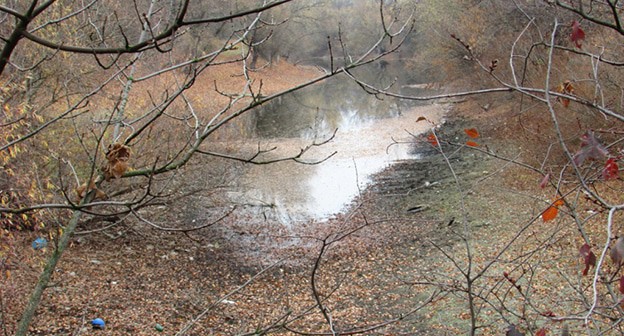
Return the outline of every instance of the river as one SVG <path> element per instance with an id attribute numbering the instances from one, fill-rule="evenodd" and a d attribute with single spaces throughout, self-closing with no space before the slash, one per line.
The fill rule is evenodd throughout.
<path id="1" fill-rule="evenodd" d="M 249 167 L 239 182 L 239 189 L 229 194 L 232 202 L 246 205 L 268 217 L 275 218 L 286 224 L 304 220 L 323 220 L 343 210 L 370 181 L 370 176 L 396 161 L 417 158 L 410 151 L 409 142 L 413 140 L 413 135 L 428 131 L 433 125 L 441 122 L 445 113 L 445 104 L 418 104 L 386 98 L 382 99 L 366 93 L 353 83 L 343 78 L 326 82 L 322 85 L 284 97 L 271 103 L 254 115 L 254 137 L 248 141 L 262 149 L 277 147 L 270 155 L 274 157 L 294 155 L 307 145 L 332 138 L 328 143 L 311 149 L 301 158 L 307 162 L 320 161 L 335 153 L 321 164 L 307 165 L 291 161 Z M 420 120 L 424 116 L 428 121 Z"/>

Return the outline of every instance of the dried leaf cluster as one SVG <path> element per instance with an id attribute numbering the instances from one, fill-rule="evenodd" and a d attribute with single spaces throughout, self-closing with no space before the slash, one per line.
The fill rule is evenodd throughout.
<path id="1" fill-rule="evenodd" d="M 95 200 L 106 200 L 108 197 L 106 193 L 97 187 L 96 182 L 93 178 L 87 186 L 87 183 L 84 183 L 75 189 L 75 191 L 77 195 L 78 200 L 80 200 L 84 198 L 89 192 L 93 191 L 95 192 L 94 199 Z"/>
<path id="2" fill-rule="evenodd" d="M 570 81 L 567 80 L 557 86 L 556 91 L 559 93 L 569 95 L 574 95 L 575 91 L 574 87 Z M 569 107 L 570 101 L 570 99 L 562 97 L 558 97 L 557 99 L 565 108 Z"/>
<path id="3" fill-rule="evenodd" d="M 129 167 L 127 163 L 131 155 L 129 147 L 118 143 L 113 144 L 109 145 L 106 155 L 106 163 L 101 168 L 104 175 L 105 180 L 108 181 L 112 178 L 118 178 L 122 177 Z"/>

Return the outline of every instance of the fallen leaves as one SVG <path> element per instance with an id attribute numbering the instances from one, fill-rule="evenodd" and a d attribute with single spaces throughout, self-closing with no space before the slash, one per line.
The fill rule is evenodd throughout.
<path id="1" fill-rule="evenodd" d="M 427 136 L 427 140 L 433 147 L 438 146 L 438 141 L 436 135 L 432 133 L 431 133 Z"/>
<path id="2" fill-rule="evenodd" d="M 479 138 L 480 136 L 479 132 L 474 128 L 470 128 L 468 129 L 464 129 L 464 131 L 469 138 L 474 139 Z M 469 141 L 466 141 L 466 145 L 472 147 L 477 147 L 479 146 L 477 142 L 471 140 L 467 140 Z"/>
<path id="3" fill-rule="evenodd" d="M 470 138 L 475 139 L 479 137 L 480 135 L 478 131 L 474 128 L 470 128 L 468 129 L 464 129 L 464 131 Z"/>

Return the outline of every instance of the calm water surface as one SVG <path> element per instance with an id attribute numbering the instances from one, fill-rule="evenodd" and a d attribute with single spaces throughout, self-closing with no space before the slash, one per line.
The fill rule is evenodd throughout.
<path id="1" fill-rule="evenodd" d="M 445 105 L 429 104 L 417 106 L 408 102 L 401 102 L 391 99 L 379 99 L 366 93 L 356 85 L 346 80 L 338 79 L 275 101 L 253 116 L 254 138 L 249 140 L 263 148 L 278 147 L 272 155 L 294 155 L 305 145 L 327 139 L 337 130 L 333 139 L 323 146 L 313 148 L 302 157 L 306 161 L 321 160 L 335 152 L 331 158 L 318 165 L 305 165 L 289 162 L 250 167 L 240 182 L 240 189 L 231 195 L 234 203 L 245 204 L 269 217 L 274 217 L 285 223 L 313 219 L 322 220 L 340 212 L 370 181 L 370 176 L 396 161 L 414 158 L 409 152 L 409 145 L 390 145 L 395 141 L 409 141 L 412 137 L 408 132 L 415 134 L 428 131 L 432 125 L 424 121 L 417 122 L 418 117 L 423 116 L 434 122 L 440 121 L 444 114 Z"/>

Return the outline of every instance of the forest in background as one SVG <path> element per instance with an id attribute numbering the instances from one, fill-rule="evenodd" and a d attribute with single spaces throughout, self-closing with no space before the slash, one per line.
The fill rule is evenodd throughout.
<path id="1" fill-rule="evenodd" d="M 569 329 L 590 334 L 621 334 L 624 244 L 621 234 L 621 128 L 624 91 L 621 86 L 622 4 L 614 0 L 545 1 L 472 0 L 458 1 L 131 1 L 8 1 L 0 6 L 0 98 L 2 105 L 0 161 L 0 229 L 2 282 L 0 317 L 3 334 L 26 335 L 39 306 L 54 287 L 57 264 L 74 253 L 68 246 L 81 245 L 72 233 L 93 231 L 85 249 L 116 246 L 107 229 L 121 223 L 140 237 L 176 234 L 180 238 L 240 219 L 222 198 L 214 196 L 234 179 L 241 163 L 260 164 L 289 160 L 307 164 L 305 153 L 325 142 L 315 140 L 291 155 L 276 158 L 269 147 L 247 152 L 236 143 L 242 138 L 253 138 L 253 110 L 286 94 L 334 77 L 348 77 L 374 96 L 416 101 L 469 99 L 471 112 L 459 107 L 463 120 L 472 124 L 459 136 L 448 136 L 434 125 L 427 135 L 413 139 L 437 152 L 441 169 L 453 170 L 453 155 L 468 149 L 507 168 L 497 174 L 509 186 L 516 186 L 531 209 L 525 213 L 510 205 L 493 203 L 493 208 L 508 208 L 524 216 L 493 251 L 484 250 L 470 224 L 477 221 L 466 205 L 474 182 L 453 173 L 457 196 L 454 205 L 460 226 L 450 232 L 459 242 L 451 246 L 429 243 L 447 266 L 410 273 L 397 284 L 375 278 L 372 288 L 382 288 L 378 300 L 384 311 L 373 319 L 359 298 L 340 305 L 342 280 L 328 271 L 361 252 L 344 241 L 374 245 L 363 233 L 383 235 L 385 222 L 358 208 L 332 226 L 316 232 L 298 232 L 298 239 L 313 236 L 305 262 L 291 275 L 303 282 L 294 286 L 302 303 L 285 308 L 289 290 L 253 292 L 262 306 L 273 294 L 280 312 L 260 318 L 228 316 L 215 333 L 380 334 L 429 308 L 437 312 L 452 297 L 463 312 L 454 332 L 473 334 L 505 332 L 509 335 L 567 334 Z M 406 84 L 439 86 L 442 93 L 430 96 L 409 96 L 391 84 L 366 82 L 366 66 L 383 67 L 399 61 L 406 73 L 417 73 L 423 81 Z M 214 299 L 184 307 L 181 316 L 170 317 L 168 326 L 187 333 L 204 314 L 230 297 L 215 289 L 189 286 L 196 300 Z M 245 281 L 231 293 L 254 289 L 254 281 L 276 265 L 258 269 L 231 266 L 238 277 L 211 279 L 223 289 Z M 184 206 L 198 194 L 211 195 L 212 206 L 204 223 L 172 222 L 167 227 L 157 223 L 189 215 Z M 40 235 L 49 241 L 42 254 L 33 253 L 29 240 Z M 415 295 L 414 301 L 391 304 L 391 298 L 404 290 Z M 197 167 L 209 167 L 199 192 L 193 180 Z M 86 313 L 74 311 L 63 320 L 88 322 Z M 400 254 L 385 254 L 384 265 L 399 265 Z M 83 329 L 63 326 L 53 333 L 78 335 Z M 215 260 L 234 262 L 226 252 Z M 44 332 L 49 317 L 35 328 Z M 139 328 L 111 333 L 140 333 Z M 281 229 L 267 225 L 264 232 Z M 166 216 L 155 210 L 165 206 Z M 194 272 L 183 268 L 175 274 Z M 432 293 L 426 298 L 413 294 Z M 370 272 L 379 273 L 378 264 Z"/>

